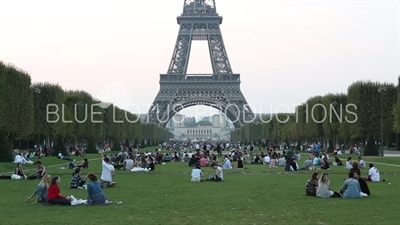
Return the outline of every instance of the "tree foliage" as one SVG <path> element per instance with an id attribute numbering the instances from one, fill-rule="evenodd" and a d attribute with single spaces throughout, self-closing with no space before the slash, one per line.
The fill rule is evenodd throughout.
<path id="1" fill-rule="evenodd" d="M 26 138 L 33 132 L 33 121 L 34 117 L 33 112 L 33 102 L 30 76 L 25 72 L 11 65 L 6 65 L 0 62 L 0 82 L 1 86 L 0 97 L 1 102 L 0 111 L 0 130 L 6 137 L 9 146 L 3 150 L 4 154 L 10 154 L 13 149 L 13 141 L 16 139 L 21 139 Z"/>
<path id="2" fill-rule="evenodd" d="M 357 81 L 349 86 L 347 93 L 339 93 L 335 94 L 329 93 L 327 95 L 310 97 L 307 101 L 297 106 L 295 112 L 290 114 L 285 113 L 271 114 L 265 116 L 259 121 L 248 124 L 231 132 L 231 140 L 235 142 L 244 142 L 255 139 L 262 138 L 266 140 L 284 141 L 297 142 L 310 143 L 318 141 L 322 142 L 326 140 L 330 140 L 330 146 L 337 144 L 341 144 L 352 145 L 364 142 L 372 134 L 375 140 L 380 139 L 380 119 L 382 114 L 385 141 L 393 136 L 393 131 L 400 132 L 400 103 L 394 104 L 400 102 L 399 85 L 396 87 L 392 84 L 367 81 Z M 259 128 L 253 125 L 261 125 L 261 136 L 257 135 Z M 378 92 L 378 87 L 385 87 L 386 91 Z M 381 112 L 381 105 L 383 109 Z"/>
<path id="3" fill-rule="evenodd" d="M 31 78 L 27 73 L 11 65 L 0 62 L 0 135 L 5 141 L 0 140 L 0 160 L 10 161 L 14 141 L 23 139 L 31 143 L 29 148 L 33 147 L 32 142 L 57 148 L 53 154 L 57 154 L 61 147 L 66 151 L 68 146 L 80 144 L 88 147 L 89 151 L 96 152 L 96 143 L 102 143 L 104 139 L 117 143 L 130 143 L 142 141 L 142 124 L 138 116 L 112 105 L 106 108 L 100 106 L 100 102 L 86 92 L 78 90 L 70 91 L 62 89 L 60 85 L 48 83 L 39 83 L 31 84 Z M 152 125 L 146 134 L 152 142 L 156 143 L 168 140 L 168 133 L 165 128 Z M 55 147 L 50 143 L 56 143 Z"/>
<path id="4" fill-rule="evenodd" d="M 396 133 L 400 133 L 400 76 L 398 77 L 397 94 L 397 103 L 394 105 L 392 113 L 393 113 L 394 121 L 393 125 L 393 129 Z"/>

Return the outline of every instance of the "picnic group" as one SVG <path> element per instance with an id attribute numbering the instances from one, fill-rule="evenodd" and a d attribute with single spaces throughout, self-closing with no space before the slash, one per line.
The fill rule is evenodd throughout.
<path id="1" fill-rule="evenodd" d="M 89 173 L 83 177 L 82 170 L 90 168 L 88 159 L 84 158 L 81 163 L 76 164 L 76 160 L 59 152 L 57 157 L 61 160 L 68 161 L 68 167 L 59 167 L 59 169 L 69 169 L 73 171 L 69 187 L 73 189 L 87 189 L 87 199 L 76 199 L 73 195 L 67 196 L 61 194 L 60 186 L 61 180 L 60 176 L 53 176 L 47 173 L 46 168 L 41 161 L 34 162 L 30 159 L 37 159 L 48 155 L 42 148 L 28 152 L 15 152 L 14 162 L 16 166 L 14 173 L 10 175 L 0 175 L 0 179 L 25 179 L 40 180 L 35 191 L 25 200 L 28 201 L 35 197 L 34 203 L 42 203 L 46 205 L 86 205 L 119 204 L 123 202 L 107 199 L 102 189 L 115 187 L 116 183 L 112 181 L 116 170 L 121 170 L 136 172 L 142 171 L 147 172 L 155 171 L 157 165 L 162 165 L 168 163 L 186 163 L 192 168 L 190 182 L 197 182 L 211 181 L 218 182 L 224 181 L 224 170 L 243 169 L 245 164 L 263 165 L 267 168 L 283 168 L 286 172 L 304 170 L 320 170 L 324 173 L 314 172 L 305 185 L 305 192 L 307 196 L 315 196 L 321 198 L 339 197 L 346 198 L 359 198 L 369 196 L 370 191 L 366 182 L 377 182 L 381 181 L 379 170 L 373 163 L 369 163 L 367 168 L 366 162 L 354 151 L 358 161 L 352 161 L 352 157 L 348 158 L 344 165 L 337 155 L 344 154 L 345 150 L 335 150 L 331 156 L 335 158 L 332 162 L 329 156 L 317 147 L 320 143 L 315 143 L 310 157 L 306 159 L 300 168 L 297 162 L 301 159 L 301 154 L 293 150 L 295 146 L 284 146 L 279 148 L 275 145 L 267 146 L 264 150 L 254 154 L 254 145 L 242 146 L 240 144 L 222 143 L 213 144 L 208 142 L 203 143 L 181 144 L 176 143 L 156 149 L 152 152 L 141 152 L 138 146 L 121 146 L 121 151 L 114 155 L 106 155 L 107 147 L 99 147 L 102 169 L 100 178 L 94 173 Z M 330 182 L 327 171 L 333 166 L 342 166 L 349 170 L 341 189 L 337 191 L 330 190 Z M 36 175 L 26 175 L 23 168 L 23 164 L 36 164 Z M 214 173 L 206 178 L 201 167 L 210 167 L 214 168 Z M 85 158 L 84 150 L 80 149 L 69 154 Z M 368 176 L 362 178 L 361 169 L 368 169 Z M 304 151 L 309 152 L 309 146 Z"/>

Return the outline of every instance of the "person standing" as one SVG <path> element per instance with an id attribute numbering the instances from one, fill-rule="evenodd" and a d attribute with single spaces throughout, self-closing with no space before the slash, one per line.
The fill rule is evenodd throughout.
<path id="1" fill-rule="evenodd" d="M 290 166 L 293 160 L 293 151 L 289 148 L 287 152 L 285 154 L 285 158 L 286 162 L 285 167 L 285 171 L 290 171 Z"/>

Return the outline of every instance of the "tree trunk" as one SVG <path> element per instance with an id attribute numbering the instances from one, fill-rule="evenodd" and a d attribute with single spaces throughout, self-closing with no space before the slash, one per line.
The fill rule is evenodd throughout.
<path id="1" fill-rule="evenodd" d="M 400 151 L 399 143 L 398 136 L 399 133 L 396 133 L 396 150 L 399 151 Z"/>
<path id="2" fill-rule="evenodd" d="M 9 150 L 10 146 L 8 142 L 8 136 L 6 133 L 6 132 L 0 130 L 0 162 L 8 162 L 8 163 L 13 161 L 14 160 L 12 156 L 12 151 Z"/>

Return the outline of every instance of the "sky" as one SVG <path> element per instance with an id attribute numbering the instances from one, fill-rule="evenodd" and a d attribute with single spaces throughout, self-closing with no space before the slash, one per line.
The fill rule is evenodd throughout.
<path id="1" fill-rule="evenodd" d="M 345 93 L 350 84 L 359 80 L 367 80 L 396 83 L 400 70 L 399 43 L 400 1 L 350 1 L 322 1 L 216 0 L 217 10 L 224 19 L 221 28 L 225 45 L 233 72 L 241 74 L 241 90 L 255 113 L 294 112 L 295 106 L 304 102 L 310 97 L 330 93 Z M 44 82 L 57 83 L 67 90 L 84 90 L 100 100 L 111 102 L 122 108 L 141 114 L 145 114 L 159 91 L 159 74 L 167 73 L 179 27 L 175 19 L 182 12 L 183 0 L 27 0 L 0 0 L 0 61 L 13 64 L 29 73 L 33 82 Z M 193 42 L 187 73 L 211 73 L 211 65 L 206 42 Z M 213 109 L 203 106 L 182 109 L 181 114 L 200 118 L 217 112 Z"/>

